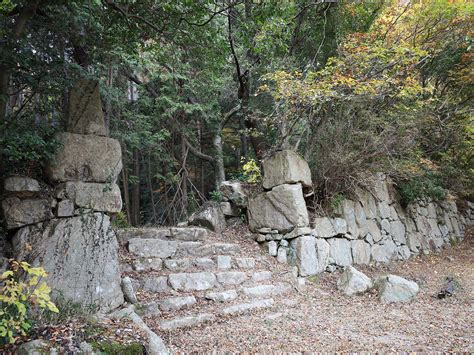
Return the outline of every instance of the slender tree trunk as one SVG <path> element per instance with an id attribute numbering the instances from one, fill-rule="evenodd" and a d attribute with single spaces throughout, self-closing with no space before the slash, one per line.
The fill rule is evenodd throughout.
<path id="1" fill-rule="evenodd" d="M 181 179 L 182 199 L 183 211 L 184 211 L 186 218 L 188 214 L 188 209 L 189 205 L 188 196 L 187 182 L 188 178 L 186 167 L 187 152 L 187 148 L 185 142 L 186 139 L 183 133 L 181 136 L 181 160 L 182 164 L 181 171 Z"/>
<path id="2" fill-rule="evenodd" d="M 151 154 L 152 153 L 148 152 L 148 170 L 147 168 L 148 174 L 148 186 L 150 194 L 150 199 L 152 210 L 152 223 L 156 224 L 157 220 L 157 215 L 155 205 L 155 201 L 154 196 L 152 179 L 151 166 Z"/>
<path id="3" fill-rule="evenodd" d="M 222 131 L 220 124 L 215 134 L 213 139 L 213 143 L 215 150 L 215 185 L 216 191 L 224 180 L 225 182 L 225 174 L 223 154 Z"/>
<path id="4" fill-rule="evenodd" d="M 122 155 L 123 167 L 121 173 L 122 185 L 123 195 L 123 199 L 125 207 L 127 219 L 127 223 L 131 224 L 131 216 L 130 205 L 129 188 L 129 184 L 127 166 L 128 168 L 127 162 L 126 156 L 127 158 L 126 147 L 123 143 L 121 143 L 122 149 Z"/>
<path id="5" fill-rule="evenodd" d="M 135 148 L 133 152 L 133 173 L 135 180 L 131 190 L 131 219 L 132 225 L 136 226 L 140 225 L 140 151 Z"/>
<path id="6" fill-rule="evenodd" d="M 109 95 L 108 95 L 105 107 L 106 110 L 105 115 L 105 124 L 107 133 L 110 134 L 110 120 L 112 108 L 112 104 L 110 96 L 110 89 L 112 88 L 113 84 L 113 69 L 110 65 L 108 69 L 108 74 L 107 85 L 109 89 Z"/>

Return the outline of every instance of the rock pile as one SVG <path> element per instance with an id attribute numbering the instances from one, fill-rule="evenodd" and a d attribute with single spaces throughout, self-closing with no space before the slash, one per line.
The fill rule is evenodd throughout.
<path id="1" fill-rule="evenodd" d="M 278 261 L 285 262 L 290 258 L 295 259 L 290 254 L 290 245 L 288 241 L 303 236 L 308 236 L 298 241 L 292 241 L 292 245 L 298 246 L 301 251 L 303 246 L 310 242 L 312 231 L 309 227 L 309 218 L 303 192 L 303 188 L 311 186 L 311 174 L 307 162 L 294 152 L 289 150 L 283 150 L 264 160 L 263 165 L 264 172 L 263 185 L 265 191 L 248 200 L 248 217 L 250 230 L 255 233 L 257 242 L 265 242 L 270 254 L 277 257 Z M 303 276 L 306 271 L 300 272 Z"/>
<path id="2" fill-rule="evenodd" d="M 123 303 L 123 297 L 120 285 L 120 274 L 118 262 L 118 246 L 115 234 L 111 228 L 109 217 L 104 213 L 115 213 L 120 211 L 122 207 L 120 191 L 116 181 L 122 167 L 120 143 L 116 140 L 106 137 L 107 132 L 104 120 L 97 81 L 79 80 L 70 92 L 67 131 L 58 135 L 61 147 L 54 159 L 46 166 L 46 174 L 53 186 L 43 188 L 39 182 L 31 178 L 16 176 L 5 179 L 4 186 L 5 195 L 2 201 L 2 211 L 7 228 L 13 235 L 11 241 L 14 258 L 44 267 L 49 274 L 47 282 L 56 293 L 68 300 L 87 306 L 94 306 L 104 310 L 112 309 Z"/>

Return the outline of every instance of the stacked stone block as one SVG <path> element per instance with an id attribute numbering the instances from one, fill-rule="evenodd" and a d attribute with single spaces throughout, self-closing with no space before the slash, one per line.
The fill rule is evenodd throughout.
<path id="1" fill-rule="evenodd" d="M 98 83 L 90 80 L 79 80 L 70 92 L 67 125 L 67 132 L 59 133 L 57 137 L 61 147 L 52 161 L 47 164 L 45 171 L 51 185 L 41 184 L 36 180 L 26 177 L 10 177 L 5 180 L 4 187 L 5 194 L 2 203 L 3 216 L 7 228 L 12 235 L 11 244 L 13 257 L 45 268 L 49 275 L 47 281 L 57 295 L 73 302 L 106 310 L 114 308 L 123 303 L 123 297 L 120 286 L 120 274 L 118 262 L 118 246 L 115 234 L 111 228 L 108 213 L 116 213 L 122 209 L 121 193 L 116 182 L 122 167 L 120 142 L 106 136 L 107 132 L 102 111 Z"/>

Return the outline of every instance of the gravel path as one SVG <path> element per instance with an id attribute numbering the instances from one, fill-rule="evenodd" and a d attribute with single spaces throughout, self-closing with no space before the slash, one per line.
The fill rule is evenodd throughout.
<path id="1" fill-rule="evenodd" d="M 269 310 L 232 318 L 222 319 L 215 323 L 176 332 L 159 332 L 172 352 L 203 352 L 218 351 L 247 352 L 344 351 L 474 351 L 474 239 L 471 232 L 463 242 L 440 253 L 417 257 L 405 262 L 399 262 L 383 267 L 363 267 L 358 269 L 373 277 L 385 273 L 392 273 L 418 282 L 421 290 L 416 300 L 409 304 L 383 305 L 377 299 L 376 292 L 350 298 L 342 295 L 335 289 L 339 273 L 327 274 L 307 280 L 305 288 L 301 293 L 294 292 L 288 298 L 276 299 L 276 306 Z M 440 300 L 434 297 L 444 284 L 447 277 L 454 277 L 462 288 L 452 297 Z"/>

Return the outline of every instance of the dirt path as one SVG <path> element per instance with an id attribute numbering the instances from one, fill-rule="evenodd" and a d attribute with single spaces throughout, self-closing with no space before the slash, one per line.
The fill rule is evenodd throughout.
<path id="1" fill-rule="evenodd" d="M 172 351 L 194 352 L 213 351 L 252 352 L 341 351 L 474 351 L 474 239 L 471 233 L 462 243 L 437 254 L 417 257 L 405 262 L 398 262 L 382 268 L 358 268 L 372 277 L 388 272 L 417 281 L 421 290 L 416 300 L 409 304 L 384 305 L 379 302 L 375 292 L 350 298 L 342 295 L 335 289 L 339 274 L 325 274 L 307 282 L 305 290 L 299 294 L 294 293 L 287 299 L 279 300 L 272 310 L 223 320 L 213 324 L 171 333 L 159 333 Z M 447 276 L 456 278 L 463 288 L 452 297 L 441 300 L 434 297 L 441 288 Z"/>

